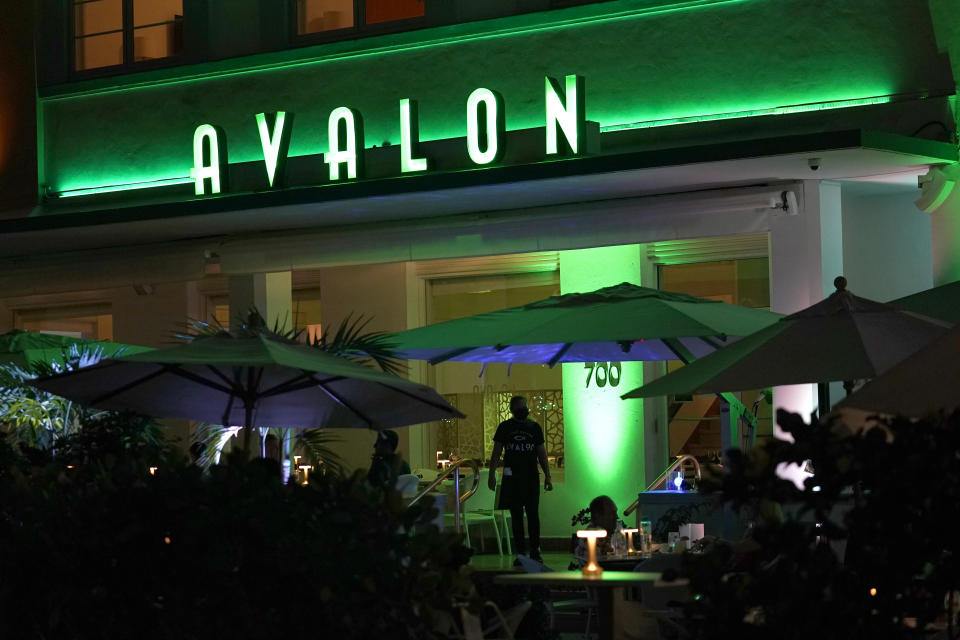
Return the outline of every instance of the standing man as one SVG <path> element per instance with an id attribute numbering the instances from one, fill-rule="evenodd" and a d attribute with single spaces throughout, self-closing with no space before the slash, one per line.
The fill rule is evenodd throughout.
<path id="1" fill-rule="evenodd" d="M 518 554 L 526 555 L 528 550 L 524 534 L 523 515 L 526 510 L 529 538 L 529 558 L 542 562 L 540 550 L 540 524 L 538 511 L 539 499 L 539 475 L 537 467 L 538 461 L 544 472 L 544 491 L 551 491 L 553 487 L 545 449 L 543 432 L 541 426 L 528 418 L 529 410 L 525 396 L 513 396 L 510 402 L 510 410 L 513 417 L 499 424 L 493 439 L 494 443 L 490 463 L 488 485 L 491 491 L 496 490 L 496 470 L 499 464 L 501 453 L 504 453 L 500 507 L 510 509 L 513 534 Z M 513 565 L 520 564 L 517 558 Z"/>

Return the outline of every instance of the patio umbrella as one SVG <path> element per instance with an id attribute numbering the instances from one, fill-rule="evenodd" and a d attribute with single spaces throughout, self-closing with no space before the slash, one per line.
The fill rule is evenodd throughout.
<path id="1" fill-rule="evenodd" d="M 250 427 L 305 428 L 328 427 L 382 429 L 463 416 L 432 389 L 306 346 L 287 343 L 261 335 L 238 337 L 220 334 L 167 349 L 104 360 L 93 366 L 33 381 L 38 388 L 99 408 L 133 411 L 157 417 L 180 418 L 217 424 Z"/>
<path id="2" fill-rule="evenodd" d="M 50 363 L 64 360 L 74 348 L 80 355 L 89 354 L 95 360 L 117 354 L 128 354 L 149 351 L 149 348 L 115 343 L 107 341 L 95 341 L 54 334 L 26 331 L 16 329 L 0 335 L 0 365 L 11 364 L 21 367 L 27 367 L 36 363 Z"/>
<path id="3" fill-rule="evenodd" d="M 623 398 L 639 398 L 688 393 L 697 394 L 744 390 L 772 386 L 854 380 L 875 377 L 944 333 L 949 324 L 855 296 L 846 290 L 846 278 L 835 279 L 837 290 L 823 301 L 780 320 L 774 324 L 659 379 L 626 393 Z"/>
<path id="4" fill-rule="evenodd" d="M 919 417 L 940 410 L 951 412 L 960 408 L 960 327 L 956 327 L 898 363 L 838 404 L 837 409 L 849 408 L 886 414 Z"/>
<path id="5" fill-rule="evenodd" d="M 669 360 L 699 358 L 732 341 L 735 337 L 752 333 L 776 322 L 781 316 L 772 312 L 726 304 L 722 302 L 623 283 L 587 293 L 575 293 L 552 297 L 521 306 L 436 324 L 390 335 L 399 355 L 409 359 L 426 360 L 433 364 L 450 361 L 557 364 L 567 362 Z"/>
<path id="6" fill-rule="evenodd" d="M 889 304 L 900 309 L 947 321 L 953 324 L 960 324 L 960 281 L 939 286 L 891 301 Z"/>

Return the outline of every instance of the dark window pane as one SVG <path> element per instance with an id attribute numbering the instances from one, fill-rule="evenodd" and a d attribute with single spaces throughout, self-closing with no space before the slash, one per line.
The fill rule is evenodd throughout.
<path id="1" fill-rule="evenodd" d="M 425 0 L 365 0 L 365 24 L 371 24 L 401 20 L 424 16 Z"/>
<path id="2" fill-rule="evenodd" d="M 354 13 L 353 0 L 297 0 L 297 18 L 298 34 L 303 35 L 354 27 Z"/>

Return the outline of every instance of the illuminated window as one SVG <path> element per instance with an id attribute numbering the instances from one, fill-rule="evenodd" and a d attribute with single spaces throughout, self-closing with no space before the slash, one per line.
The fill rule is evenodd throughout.
<path id="1" fill-rule="evenodd" d="M 347 29 L 355 30 L 356 25 L 383 25 L 424 17 L 425 0 L 296 0 L 297 34 L 302 35 L 341 31 Z"/>
<path id="2" fill-rule="evenodd" d="M 15 314 L 15 328 L 36 332 L 50 333 L 91 340 L 105 340 L 109 341 L 113 339 L 113 317 L 109 303 L 17 310 Z"/>
<path id="3" fill-rule="evenodd" d="M 420 17 L 424 16 L 424 6 L 425 0 L 367 0 L 364 2 L 365 8 L 365 24 L 372 24 L 397 21 Z"/>
<path id="4" fill-rule="evenodd" d="M 111 67 L 132 63 L 170 58 L 177 55 L 182 49 L 182 0 L 73 0 L 74 69 L 79 71 Z"/>
<path id="5" fill-rule="evenodd" d="M 712 299 L 747 307 L 770 309 L 769 263 L 767 258 L 750 258 L 659 265 L 660 289 Z M 688 454 L 705 459 L 720 455 L 722 444 L 720 429 L 720 401 L 714 394 L 699 396 L 682 396 L 670 397 L 668 402 L 669 430 L 669 456 Z M 770 406 L 760 398 L 760 389 L 734 393 L 749 410 L 758 409 L 758 436 L 766 437 L 772 434 L 772 418 Z M 683 366 L 679 361 L 672 361 L 667 364 L 667 371 L 673 371 Z"/>
<path id="6" fill-rule="evenodd" d="M 549 368 L 545 365 L 492 363 L 484 367 L 481 363 L 446 362 L 433 366 L 434 385 L 448 401 L 465 414 L 466 418 L 441 421 L 436 430 L 436 446 L 446 455 L 489 460 L 492 448 L 492 439 L 499 423 L 510 417 L 509 399 L 518 393 L 527 397 L 531 416 L 544 430 L 545 446 L 555 482 L 563 482 L 564 433 L 563 424 L 562 367 Z M 559 271 L 534 273 L 516 273 L 500 275 L 435 278 L 428 281 L 427 315 L 430 324 L 521 305 L 560 294 Z"/>

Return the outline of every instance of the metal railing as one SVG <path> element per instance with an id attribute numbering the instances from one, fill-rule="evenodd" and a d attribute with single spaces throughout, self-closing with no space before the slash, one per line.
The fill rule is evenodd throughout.
<path id="1" fill-rule="evenodd" d="M 454 526 L 457 533 L 461 531 L 461 505 L 475 493 L 479 485 L 480 477 L 480 468 L 479 461 L 475 459 L 462 459 L 452 464 L 429 485 L 411 500 L 408 505 L 413 505 L 439 485 L 449 476 L 453 473 L 455 494 L 457 498 L 454 503 Z M 460 477 L 459 468 L 464 465 L 469 465 L 473 471 L 473 480 L 472 487 L 461 495 L 460 490 Z"/>
<path id="2" fill-rule="evenodd" d="M 692 462 L 694 468 L 696 480 L 699 482 L 702 478 L 700 465 L 696 458 L 691 455 L 684 455 L 679 457 L 664 470 L 658 478 L 645 489 L 645 492 L 655 491 L 661 484 L 667 489 L 667 481 L 674 472 L 681 468 L 685 462 Z M 637 527 L 638 529 L 641 515 L 639 510 L 641 494 L 638 494 L 637 499 L 624 510 L 624 516 L 628 516 L 636 510 Z"/>

